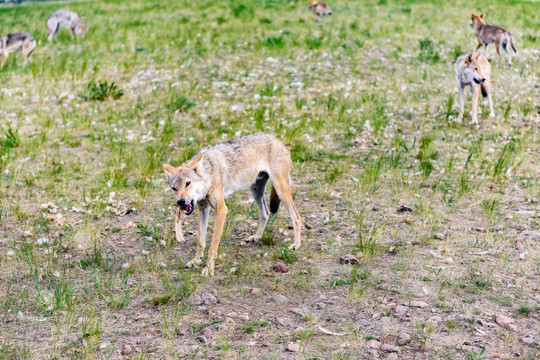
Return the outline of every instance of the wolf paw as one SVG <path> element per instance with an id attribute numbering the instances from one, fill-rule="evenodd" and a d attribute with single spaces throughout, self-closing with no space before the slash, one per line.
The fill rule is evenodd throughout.
<path id="1" fill-rule="evenodd" d="M 249 242 L 256 242 L 260 240 L 261 238 L 261 236 L 257 235 L 253 235 L 249 237 L 248 237 L 246 241 Z"/>
<path id="2" fill-rule="evenodd" d="M 191 259 L 186 265 L 187 268 L 191 268 L 195 267 L 196 268 L 202 263 L 202 259 Z"/>
<path id="3" fill-rule="evenodd" d="M 289 245 L 288 249 L 290 250 L 294 250 L 293 251 L 298 249 L 300 246 L 301 245 L 297 245 L 294 243 L 290 245 Z"/>
<path id="4" fill-rule="evenodd" d="M 202 270 L 201 274 L 206 277 L 214 276 L 215 271 L 213 266 L 208 265 Z"/>

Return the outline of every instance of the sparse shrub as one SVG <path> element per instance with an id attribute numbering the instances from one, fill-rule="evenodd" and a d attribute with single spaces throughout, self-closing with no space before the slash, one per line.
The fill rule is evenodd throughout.
<path id="1" fill-rule="evenodd" d="M 97 101 L 103 101 L 107 99 L 111 99 L 116 100 L 121 98 L 124 94 L 123 90 L 119 88 L 115 82 L 108 83 L 107 81 L 93 80 L 88 83 L 87 88 L 86 94 L 82 94 L 81 97 L 86 100 Z"/>
<path id="2" fill-rule="evenodd" d="M 181 94 L 173 93 L 170 98 L 168 104 L 166 105 L 167 109 L 173 111 L 186 112 L 190 109 L 196 106 L 197 103 L 196 103 L 195 99 L 189 98 L 182 95 Z"/>
<path id="3" fill-rule="evenodd" d="M 264 321 L 250 320 L 244 325 L 240 327 L 244 332 L 249 334 L 252 333 L 258 329 L 262 327 L 268 326 L 268 321 Z"/>

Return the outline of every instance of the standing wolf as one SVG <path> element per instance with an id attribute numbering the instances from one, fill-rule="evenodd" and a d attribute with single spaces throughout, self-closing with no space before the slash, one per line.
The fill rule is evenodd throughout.
<path id="1" fill-rule="evenodd" d="M 317 22 L 322 22 L 324 18 L 325 15 L 332 15 L 332 12 L 329 6 L 324 2 L 320 2 L 317 0 L 309 0 L 309 7 L 317 17 Z"/>
<path id="2" fill-rule="evenodd" d="M 490 110 L 490 117 L 494 116 L 493 106 L 491 96 L 491 89 L 490 78 L 491 68 L 488 60 L 481 53 L 469 53 L 458 58 L 455 64 L 456 77 L 458 88 L 460 92 L 460 109 L 457 121 L 461 123 L 464 111 L 465 86 L 470 86 L 471 91 L 473 98 L 473 107 L 471 115 L 472 119 L 471 124 L 478 124 L 477 113 L 479 91 L 482 93 L 483 97 L 487 97 Z"/>
<path id="3" fill-rule="evenodd" d="M 48 40 L 52 42 L 53 36 L 56 41 L 57 39 L 57 34 L 60 26 L 67 28 L 69 32 L 72 39 L 74 39 L 76 35 L 84 36 L 87 32 L 87 28 L 77 14 L 73 12 L 66 10 L 57 10 L 50 15 L 47 21 L 48 35 Z"/>
<path id="4" fill-rule="evenodd" d="M 470 25 L 474 26 L 477 36 L 478 44 L 476 50 L 477 50 L 483 45 L 485 46 L 484 51 L 484 56 L 487 57 L 487 46 L 491 43 L 495 43 L 496 50 L 502 62 L 502 57 L 500 53 L 500 44 L 503 48 L 506 53 L 507 53 L 510 66 L 512 62 L 511 54 L 508 50 L 508 45 L 510 45 L 515 53 L 517 53 L 511 34 L 507 30 L 502 27 L 488 24 L 486 24 L 483 18 L 483 14 L 477 15 L 473 13 L 471 15 Z"/>
<path id="5" fill-rule="evenodd" d="M 36 41 L 34 37 L 30 34 L 26 32 L 17 32 L 9 34 L 0 36 L 0 51 L 2 59 L 1 63 L 0 68 L 3 68 L 9 54 L 13 52 L 21 51 L 24 61 L 25 66 L 30 55 L 36 46 Z"/>
<path id="6" fill-rule="evenodd" d="M 181 222 L 182 211 L 187 215 L 193 214 L 196 205 L 199 205 L 199 225 L 195 258 L 187 263 L 188 267 L 200 265 L 206 245 L 206 236 L 209 212 L 211 206 L 216 212 L 216 222 L 206 268 L 201 272 L 206 276 L 212 276 L 220 240 L 227 213 L 225 198 L 237 191 L 250 188 L 260 211 L 260 222 L 257 232 L 249 239 L 256 240 L 261 239 L 269 215 L 264 196 L 265 189 L 268 179 L 272 180 L 273 186 L 270 197 L 270 213 L 277 213 L 281 200 L 287 209 L 292 220 L 294 231 L 294 242 L 289 248 L 298 249 L 301 244 L 301 219 L 294 205 L 290 190 L 289 175 L 291 164 L 290 152 L 275 136 L 262 133 L 239 138 L 201 151 L 181 166 L 176 168 L 168 164 L 163 165 L 169 184 L 177 199 L 178 211 L 175 224 L 177 240 L 183 241 Z"/>

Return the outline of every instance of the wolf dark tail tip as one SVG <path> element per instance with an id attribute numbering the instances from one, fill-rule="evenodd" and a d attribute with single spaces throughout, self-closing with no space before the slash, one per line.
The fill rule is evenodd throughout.
<path id="1" fill-rule="evenodd" d="M 487 97 L 488 95 L 487 89 L 485 84 L 483 82 L 480 86 L 481 89 L 481 93 L 483 97 Z"/>
<path id="2" fill-rule="evenodd" d="M 273 185 L 272 187 L 270 197 L 270 210 L 271 214 L 276 214 L 279 208 L 280 203 L 281 201 Z"/>

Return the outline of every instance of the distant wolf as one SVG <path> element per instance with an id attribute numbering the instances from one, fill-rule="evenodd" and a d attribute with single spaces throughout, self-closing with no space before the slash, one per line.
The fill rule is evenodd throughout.
<path id="1" fill-rule="evenodd" d="M 471 91 L 473 98 L 472 120 L 472 124 L 478 124 L 477 113 L 479 91 L 482 93 L 483 97 L 487 97 L 490 110 L 490 117 L 494 117 L 493 105 L 491 97 L 491 88 L 490 79 L 491 69 L 489 61 L 480 53 L 470 53 L 465 55 L 460 56 L 455 63 L 455 69 L 458 88 L 460 92 L 460 109 L 457 121 L 461 122 L 463 117 L 465 92 L 465 86 L 470 86 Z"/>
<path id="2" fill-rule="evenodd" d="M 25 66 L 30 55 L 36 46 L 36 41 L 34 37 L 30 34 L 26 32 L 17 32 L 9 34 L 0 36 L 0 51 L 2 59 L 1 63 L 0 68 L 3 68 L 9 54 L 13 52 L 21 51 L 24 61 Z"/>
<path id="3" fill-rule="evenodd" d="M 477 50 L 483 45 L 485 46 L 483 55 L 487 58 L 487 46 L 491 43 L 495 43 L 496 50 L 502 62 L 502 57 L 500 53 L 500 44 L 508 56 L 509 64 L 512 65 L 512 59 L 511 54 L 508 50 L 508 45 L 510 45 L 515 53 L 517 53 L 512 36 L 507 30 L 502 27 L 488 24 L 487 25 L 483 18 L 483 14 L 477 15 L 473 13 L 471 15 L 470 25 L 474 26 L 477 36 L 478 44 L 475 50 Z"/>
<path id="4" fill-rule="evenodd" d="M 332 12 L 328 5 L 324 2 L 320 2 L 316 0 L 309 0 L 309 7 L 317 17 L 317 22 L 322 22 L 325 15 L 332 15 Z"/>
<path id="5" fill-rule="evenodd" d="M 53 36 L 56 41 L 57 39 L 57 34 L 60 27 L 66 27 L 68 30 L 72 39 L 74 39 L 76 35 L 84 36 L 88 30 L 82 21 L 76 13 L 66 10 L 57 10 L 50 15 L 47 21 L 48 35 L 48 40 L 52 42 Z"/>
<path id="6" fill-rule="evenodd" d="M 206 244 L 209 211 L 212 207 L 216 213 L 216 222 L 206 266 L 201 273 L 206 276 L 213 276 L 218 247 L 227 213 L 225 198 L 237 191 L 250 188 L 260 212 L 260 223 L 257 231 L 249 240 L 257 241 L 261 238 L 270 213 L 275 215 L 282 200 L 292 220 L 294 232 L 294 243 L 290 245 L 290 249 L 298 249 L 301 244 L 301 227 L 302 221 L 294 205 L 291 193 L 289 175 L 292 162 L 289 151 L 282 142 L 272 135 L 261 133 L 239 138 L 201 151 L 181 166 L 176 168 L 168 164 L 163 165 L 171 189 L 176 196 L 178 208 L 175 224 L 176 237 L 178 241 L 183 241 L 181 221 L 182 213 L 189 215 L 193 213 L 196 205 L 199 205 L 199 226 L 197 240 L 197 248 L 195 257 L 185 265 L 191 267 L 201 264 Z M 264 197 L 265 188 L 269 178 L 273 184 L 270 197 L 269 212 Z"/>

